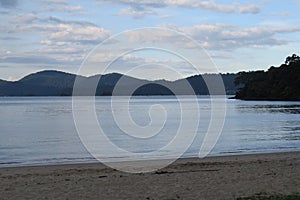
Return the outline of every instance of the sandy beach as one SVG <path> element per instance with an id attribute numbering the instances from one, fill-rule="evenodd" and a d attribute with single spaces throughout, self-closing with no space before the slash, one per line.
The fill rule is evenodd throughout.
<path id="1" fill-rule="evenodd" d="M 234 156 L 211 157 L 202 159 L 193 158 L 187 159 L 181 159 L 169 166 L 156 172 L 137 174 L 131 174 L 117 171 L 100 164 L 79 164 L 52 166 L 23 167 L 5 168 L 0 168 L 0 199 L 147 199 L 155 200 L 160 199 L 235 199 L 239 197 L 258 195 L 267 195 L 282 194 L 287 195 L 300 193 L 300 152 L 292 153 L 281 153 L 250 155 Z"/>

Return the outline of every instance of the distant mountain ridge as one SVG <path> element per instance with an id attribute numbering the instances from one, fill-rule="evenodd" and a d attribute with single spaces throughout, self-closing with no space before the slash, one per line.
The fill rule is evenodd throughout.
<path id="1" fill-rule="evenodd" d="M 174 95 L 169 88 L 183 88 L 178 94 L 187 95 L 192 94 L 186 90 L 185 90 L 183 86 L 186 80 L 190 84 L 196 95 L 208 95 L 209 93 L 206 85 L 204 79 L 217 77 L 217 74 L 208 74 L 192 76 L 185 79 L 181 79 L 174 81 L 159 80 L 155 81 L 144 80 L 116 73 L 101 75 L 97 75 L 89 77 L 82 76 L 78 76 L 74 74 L 59 71 L 47 70 L 28 75 L 17 81 L 10 81 L 0 80 L 0 96 L 71 96 L 73 92 L 73 88 L 76 77 L 85 88 L 92 84 L 98 83 L 98 87 L 96 89 L 96 96 L 111 96 L 116 85 L 122 77 L 122 82 L 118 87 L 119 89 L 116 93 L 114 90 L 114 95 L 131 95 L 129 88 L 139 86 L 132 95 Z M 234 80 L 237 76 L 237 74 L 221 74 L 227 95 L 234 95 L 239 87 L 234 84 Z M 80 95 L 86 95 L 84 89 L 77 94 Z"/>

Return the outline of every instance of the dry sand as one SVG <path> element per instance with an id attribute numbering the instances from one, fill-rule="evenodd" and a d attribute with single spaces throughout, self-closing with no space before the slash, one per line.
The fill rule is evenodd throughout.
<path id="1" fill-rule="evenodd" d="M 146 199 L 228 199 L 234 199 L 238 197 L 249 196 L 257 194 L 291 194 L 300 193 L 300 152 L 290 153 L 264 154 L 236 156 L 213 157 L 202 159 L 181 159 L 168 167 L 152 173 L 136 174 L 131 174 L 117 171 L 106 167 L 101 164 L 86 164 L 30 167 L 4 168 L 0 169 L 0 199 Z"/>

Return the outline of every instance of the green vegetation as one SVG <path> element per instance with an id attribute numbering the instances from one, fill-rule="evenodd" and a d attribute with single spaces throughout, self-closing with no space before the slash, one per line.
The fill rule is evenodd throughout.
<path id="1" fill-rule="evenodd" d="M 264 196 L 260 196 L 244 197 L 237 198 L 237 200 L 298 200 L 300 199 L 300 195 L 296 194 L 294 195 L 280 195 Z"/>
<path id="2" fill-rule="evenodd" d="M 244 87 L 237 92 L 235 98 L 239 99 L 248 100 L 277 100 L 296 101 L 300 101 L 300 57 L 294 54 L 286 58 L 285 64 L 283 64 L 279 67 L 270 67 L 268 71 L 240 72 L 238 77 L 235 80 L 235 84 L 244 85 Z"/>

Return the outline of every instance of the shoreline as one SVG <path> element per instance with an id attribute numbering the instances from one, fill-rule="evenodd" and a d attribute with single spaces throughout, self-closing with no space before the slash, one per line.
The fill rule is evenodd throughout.
<path id="1" fill-rule="evenodd" d="M 219 160 L 222 160 L 222 158 L 229 159 L 233 157 L 239 157 L 243 158 L 248 157 L 258 157 L 262 156 L 264 157 L 271 154 L 278 154 L 278 156 L 286 154 L 295 153 L 300 153 L 299 149 L 298 151 L 290 151 L 260 152 L 243 153 L 223 154 L 217 154 L 209 155 L 203 158 L 195 157 L 182 157 L 178 158 L 175 162 L 171 162 L 174 163 L 197 160 L 200 162 L 202 160 L 205 162 L 215 158 Z M 100 168 L 102 164 L 103 166 L 104 167 L 110 167 L 95 159 L 93 160 L 95 161 L 87 162 L 68 162 L 48 163 L 26 164 L 14 165 L 13 163 L 11 166 L 8 164 L 2 164 L 7 166 L 2 166 L 0 165 L 0 171 L 2 170 L 1 169 L 20 168 L 40 168 L 38 167 L 46 168 L 50 167 L 79 166 L 83 166 L 81 167 L 92 165 L 96 165 Z M 127 160 L 121 161 L 116 161 L 112 162 L 112 163 L 145 162 L 168 160 L 175 160 L 173 159 L 153 159 L 149 160 L 143 159 L 145 160 L 142 159 L 138 160 L 131 161 Z"/>
<path id="2" fill-rule="evenodd" d="M 214 155 L 210 155 L 203 158 L 195 157 L 185 157 L 179 158 L 174 162 L 171 165 L 179 163 L 190 162 L 194 162 L 196 161 L 200 163 L 201 162 L 224 161 L 237 160 L 243 160 L 245 161 L 247 159 L 255 161 L 258 158 L 268 159 L 266 157 L 269 155 L 275 155 L 278 157 L 283 157 L 290 154 L 300 154 L 300 151 L 288 151 L 284 152 L 270 152 L 264 153 L 260 152 L 250 153 L 238 154 L 234 154 L 226 155 L 228 154 Z M 7 166 L 1 167 L 0 165 L 0 171 L 3 170 L 8 169 L 37 168 L 47 168 L 72 167 L 72 166 L 76 167 L 81 166 L 79 167 L 91 166 L 95 165 L 98 167 L 109 168 L 111 168 L 106 165 L 95 159 L 95 161 L 93 162 L 89 162 L 67 163 L 60 163 L 38 164 L 31 164 L 16 166 Z M 117 161 L 113 163 L 143 162 L 152 161 L 170 160 L 168 159 L 160 159 L 144 160 L 140 159 L 142 160 L 128 161 L 122 161 L 119 162 Z"/>
<path id="3" fill-rule="evenodd" d="M 100 163 L 36 166 L 14 167 L 0 168 L 0 197 L 4 199 L 39 199 L 43 198 L 58 199 L 76 198 L 87 199 L 234 199 L 240 197 L 251 196 L 259 194 L 268 195 L 280 194 L 287 195 L 300 193 L 300 152 L 287 152 L 283 153 L 273 153 L 223 156 L 207 157 L 202 159 L 198 158 L 181 158 L 174 163 L 166 167 L 155 172 L 147 173 L 132 174 L 118 171 L 107 167 Z"/>

